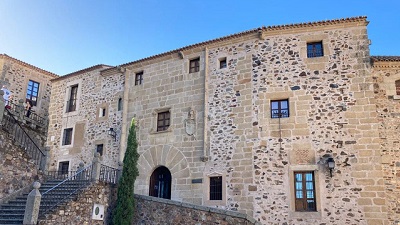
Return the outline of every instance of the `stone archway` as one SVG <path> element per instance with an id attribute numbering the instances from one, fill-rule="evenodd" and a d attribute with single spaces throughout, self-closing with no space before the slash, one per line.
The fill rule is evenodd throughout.
<path id="1" fill-rule="evenodd" d="M 158 145 L 150 148 L 146 151 L 140 155 L 138 162 L 139 175 L 136 180 L 135 185 L 135 193 L 144 195 L 148 195 L 149 193 L 150 178 L 152 174 L 158 167 L 163 166 L 167 168 L 170 171 L 172 179 L 171 190 L 171 199 L 178 198 L 176 197 L 180 195 L 174 190 L 177 190 L 177 181 L 181 179 L 188 179 L 190 176 L 190 172 L 189 165 L 185 157 L 180 150 L 172 146 L 168 145 Z"/>

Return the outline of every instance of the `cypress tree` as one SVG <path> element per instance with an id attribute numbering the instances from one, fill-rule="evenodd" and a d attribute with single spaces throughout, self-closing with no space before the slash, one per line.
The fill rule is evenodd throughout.
<path id="1" fill-rule="evenodd" d="M 136 120 L 132 119 L 128 139 L 127 146 L 123 162 L 123 166 L 122 175 L 119 181 L 118 185 L 117 202 L 115 210 L 114 208 L 113 225 L 129 225 L 132 223 L 134 212 L 135 202 L 133 194 L 134 194 L 134 185 L 136 178 L 139 174 L 137 166 L 137 162 L 139 157 L 137 150 L 137 145 L 135 125 L 135 121 Z"/>

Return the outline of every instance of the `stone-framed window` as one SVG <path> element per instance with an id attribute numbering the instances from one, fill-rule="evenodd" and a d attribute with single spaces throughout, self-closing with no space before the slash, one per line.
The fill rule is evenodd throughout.
<path id="1" fill-rule="evenodd" d="M 62 145 L 70 145 L 72 144 L 72 140 L 73 128 L 66 128 L 65 130 L 64 128 L 63 135 Z"/>
<path id="2" fill-rule="evenodd" d="M 157 132 L 162 131 L 164 131 L 168 129 L 170 125 L 170 112 L 169 110 L 167 111 L 158 112 L 157 117 Z"/>
<path id="3" fill-rule="evenodd" d="M 40 83 L 32 80 L 29 80 L 26 95 L 26 100 L 30 100 L 32 102 L 32 106 L 37 106 L 38 97 L 39 93 L 39 89 Z"/>
<path id="4" fill-rule="evenodd" d="M 222 69 L 227 68 L 227 61 L 226 57 L 219 59 L 219 68 Z"/>
<path id="5" fill-rule="evenodd" d="M 135 76 L 135 86 L 140 85 L 143 83 L 143 71 L 136 73 Z"/>
<path id="6" fill-rule="evenodd" d="M 214 176 L 209 178 L 211 180 L 209 181 L 210 187 L 209 186 L 210 191 L 209 200 L 222 200 L 222 176 Z"/>
<path id="7" fill-rule="evenodd" d="M 66 113 L 76 111 L 77 107 L 78 91 L 78 84 L 77 84 L 70 86 L 69 97 L 67 102 Z"/>
<path id="8" fill-rule="evenodd" d="M 123 103 L 123 102 L 122 98 L 119 98 L 118 101 L 117 109 L 118 111 L 122 111 Z"/>
<path id="9" fill-rule="evenodd" d="M 106 115 L 106 108 L 104 107 L 100 107 L 99 110 L 99 118 L 107 116 Z"/>
<path id="10" fill-rule="evenodd" d="M 61 175 L 68 175 L 69 167 L 69 161 L 63 161 L 59 162 L 58 170 L 58 174 Z"/>
<path id="11" fill-rule="evenodd" d="M 285 118 L 289 117 L 289 99 L 284 99 L 280 100 L 271 100 L 271 118 Z"/>
<path id="12" fill-rule="evenodd" d="M 100 154 L 101 157 L 103 154 L 104 148 L 104 144 L 97 144 L 96 147 L 96 151 L 95 152 Z"/>
<path id="13" fill-rule="evenodd" d="M 294 174 L 294 180 L 295 202 L 295 211 L 302 212 L 307 211 L 316 211 L 317 209 L 316 204 L 315 185 L 314 172 L 312 171 L 295 171 Z"/>
<path id="14" fill-rule="evenodd" d="M 200 58 L 196 58 L 189 61 L 189 73 L 191 73 L 198 72 L 200 69 Z"/>
<path id="15" fill-rule="evenodd" d="M 395 83 L 396 91 L 396 95 L 400 95 L 400 80 L 396 80 Z"/>
<path id="16" fill-rule="evenodd" d="M 322 41 L 317 41 L 319 42 L 313 42 L 307 43 L 307 58 L 321 57 L 324 56 L 323 46 Z"/>

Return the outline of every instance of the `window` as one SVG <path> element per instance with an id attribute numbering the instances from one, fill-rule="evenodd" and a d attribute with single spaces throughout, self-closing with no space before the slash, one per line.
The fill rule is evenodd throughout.
<path id="1" fill-rule="evenodd" d="M 62 145 L 71 145 L 72 141 L 72 133 L 73 129 L 71 128 L 66 128 L 68 129 L 64 129 L 64 131 Z"/>
<path id="2" fill-rule="evenodd" d="M 170 112 L 168 111 L 164 112 L 162 112 L 158 113 L 157 120 L 157 131 L 163 131 L 168 129 L 170 125 Z"/>
<path id="3" fill-rule="evenodd" d="M 284 99 L 286 100 L 275 100 L 271 101 L 271 118 L 285 118 L 289 117 L 289 106 L 288 99 Z"/>
<path id="4" fill-rule="evenodd" d="M 199 71 L 200 63 L 200 58 L 198 58 L 190 60 L 189 67 L 189 73 L 199 72 L 197 71 Z"/>
<path id="5" fill-rule="evenodd" d="M 105 145 L 101 144 L 97 144 L 99 145 L 96 145 L 96 152 L 100 154 L 101 157 L 103 154 L 103 146 Z"/>
<path id="6" fill-rule="evenodd" d="M 27 90 L 26 99 L 31 101 L 32 102 L 32 106 L 36 106 L 37 104 L 39 88 L 39 83 L 31 80 L 29 80 Z"/>
<path id="7" fill-rule="evenodd" d="M 227 62 L 226 58 L 223 58 L 219 60 L 220 68 L 221 69 L 228 67 L 227 66 Z"/>
<path id="8" fill-rule="evenodd" d="M 119 98 L 118 101 L 118 111 L 121 111 L 123 106 L 123 103 L 122 98 Z"/>
<path id="9" fill-rule="evenodd" d="M 316 211 L 315 183 L 314 174 L 311 170 L 306 172 L 294 172 L 295 182 L 295 210 L 298 211 Z"/>
<path id="10" fill-rule="evenodd" d="M 77 102 L 78 85 L 73 85 L 75 86 L 71 86 L 70 91 L 69 99 L 67 103 L 67 108 L 66 112 L 72 112 L 76 110 Z"/>
<path id="11" fill-rule="evenodd" d="M 59 175 L 67 175 L 68 173 L 69 165 L 69 161 L 62 161 L 64 162 L 59 162 L 59 164 L 58 171 Z"/>
<path id="12" fill-rule="evenodd" d="M 99 108 L 99 118 L 102 117 L 106 116 L 106 108 Z"/>
<path id="13" fill-rule="evenodd" d="M 395 82 L 396 90 L 396 95 L 400 95 L 400 80 L 398 80 Z"/>
<path id="14" fill-rule="evenodd" d="M 210 177 L 210 200 L 222 200 L 222 176 L 218 176 L 216 177 Z"/>
<path id="15" fill-rule="evenodd" d="M 141 85 L 143 80 L 143 70 L 142 72 L 136 73 L 135 76 L 135 86 L 137 85 Z"/>
<path id="16" fill-rule="evenodd" d="M 322 41 L 318 42 L 307 43 L 307 56 L 308 58 L 319 57 L 323 56 L 323 48 Z"/>

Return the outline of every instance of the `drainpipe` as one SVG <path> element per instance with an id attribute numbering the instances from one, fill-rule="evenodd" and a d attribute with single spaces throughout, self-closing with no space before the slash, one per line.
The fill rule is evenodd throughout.
<path id="1" fill-rule="evenodd" d="M 209 150 L 208 133 L 207 129 L 209 112 L 208 101 L 208 65 L 209 67 L 208 58 L 208 52 L 209 52 L 207 47 L 205 47 L 204 52 L 204 65 L 205 63 L 204 70 L 204 113 L 203 124 L 204 122 L 203 129 L 204 134 L 203 143 L 203 156 L 201 157 L 201 161 L 206 162 L 209 160 L 209 156 L 208 152 Z"/>
<path id="2" fill-rule="evenodd" d="M 126 150 L 126 146 L 127 142 L 126 143 L 127 131 L 127 120 L 129 97 L 129 71 L 127 68 L 123 68 L 119 71 L 124 73 L 124 85 L 123 106 L 122 123 L 121 130 L 120 145 L 119 162 L 123 163 L 124 155 Z"/>

